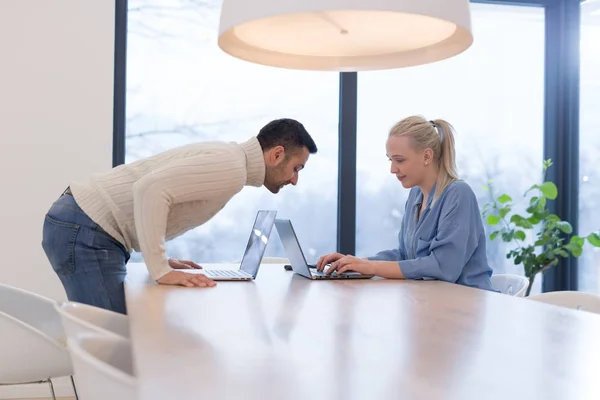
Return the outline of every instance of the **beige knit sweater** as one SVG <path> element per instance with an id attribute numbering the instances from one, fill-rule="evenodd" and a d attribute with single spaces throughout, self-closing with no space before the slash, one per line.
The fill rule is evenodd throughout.
<path id="1" fill-rule="evenodd" d="M 119 166 L 105 173 L 94 175 L 86 182 L 75 182 L 70 185 L 75 200 L 87 215 L 128 250 L 141 251 L 151 277 L 156 280 L 171 271 L 165 251 L 165 241 L 172 239 L 206 222 L 225 206 L 228 201 L 246 185 L 263 186 L 265 178 L 265 167 L 262 149 L 257 139 L 253 137 L 244 143 L 207 142 L 182 146 L 132 163 Z"/>

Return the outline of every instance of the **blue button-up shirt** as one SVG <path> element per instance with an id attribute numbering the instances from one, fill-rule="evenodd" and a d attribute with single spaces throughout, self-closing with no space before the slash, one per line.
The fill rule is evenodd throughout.
<path id="1" fill-rule="evenodd" d="M 368 259 L 372 260 L 397 261 L 406 279 L 436 279 L 492 291 L 490 280 L 492 270 L 488 263 L 486 251 L 486 237 L 479 208 L 476 197 L 470 186 L 465 181 L 456 181 L 448 185 L 433 205 L 434 186 L 420 217 L 418 213 L 423 201 L 422 191 L 417 187 L 412 188 L 407 201 L 399 235 L 399 249 L 383 251 Z"/>

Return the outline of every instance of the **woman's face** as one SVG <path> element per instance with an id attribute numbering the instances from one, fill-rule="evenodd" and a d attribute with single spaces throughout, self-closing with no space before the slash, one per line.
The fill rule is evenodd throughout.
<path id="1" fill-rule="evenodd" d="M 424 180 L 428 172 L 428 155 L 426 151 L 418 151 L 414 149 L 411 138 L 406 136 L 390 136 L 386 143 L 386 153 L 391 162 L 390 172 L 395 175 L 405 188 L 411 188 L 415 186 L 419 186 Z"/>

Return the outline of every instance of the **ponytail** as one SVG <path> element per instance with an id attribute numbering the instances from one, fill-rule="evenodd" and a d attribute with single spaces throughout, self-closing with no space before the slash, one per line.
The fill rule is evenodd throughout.
<path id="1" fill-rule="evenodd" d="M 432 201 L 435 202 L 446 188 L 451 183 L 459 179 L 455 162 L 455 150 L 454 129 L 451 124 L 444 120 L 440 119 L 433 120 L 433 125 L 436 129 L 440 138 L 441 145 L 440 154 L 438 160 L 439 170 L 435 193 Z"/>

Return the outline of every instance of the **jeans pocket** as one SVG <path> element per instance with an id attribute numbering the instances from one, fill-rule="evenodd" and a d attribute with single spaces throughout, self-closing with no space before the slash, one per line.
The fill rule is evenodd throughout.
<path id="1" fill-rule="evenodd" d="M 75 270 L 75 246 L 80 227 L 80 225 L 59 221 L 47 215 L 44 221 L 42 246 L 50 263 L 57 274 L 72 274 Z"/>

